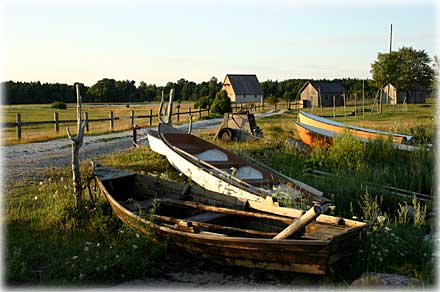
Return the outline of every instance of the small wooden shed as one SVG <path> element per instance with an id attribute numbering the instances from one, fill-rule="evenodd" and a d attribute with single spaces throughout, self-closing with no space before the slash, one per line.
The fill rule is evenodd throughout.
<path id="1" fill-rule="evenodd" d="M 321 102 L 323 107 L 333 106 L 333 99 L 335 102 L 335 106 L 342 106 L 344 102 L 344 95 L 346 90 L 340 81 L 308 81 L 300 88 L 299 93 L 304 107 L 321 106 Z"/>
<path id="2" fill-rule="evenodd" d="M 227 74 L 225 78 L 223 83 L 222 90 L 226 91 L 228 96 L 232 102 L 237 103 L 261 103 L 263 100 L 264 94 L 256 75 L 254 74 Z"/>
<path id="3" fill-rule="evenodd" d="M 420 86 L 414 86 L 411 90 L 407 91 L 399 90 L 391 83 L 382 88 L 383 94 L 383 99 L 384 103 L 391 104 L 400 104 L 404 102 L 409 103 L 426 103 L 426 99 L 429 93 L 427 89 Z"/>

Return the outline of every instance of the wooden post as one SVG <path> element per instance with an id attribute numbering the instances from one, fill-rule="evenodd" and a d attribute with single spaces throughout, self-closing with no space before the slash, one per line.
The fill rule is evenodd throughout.
<path id="1" fill-rule="evenodd" d="M 344 113 L 344 120 L 346 120 L 346 100 L 345 91 L 343 94 L 343 99 Z"/>
<path id="2" fill-rule="evenodd" d="M 16 116 L 17 126 L 17 138 L 20 142 L 22 135 L 22 125 L 21 114 L 19 113 L 18 112 Z"/>
<path id="3" fill-rule="evenodd" d="M 188 121 L 191 121 L 191 115 L 192 115 L 191 111 L 191 107 L 189 107 L 188 110 Z"/>
<path id="4" fill-rule="evenodd" d="M 89 123 L 88 112 L 84 112 L 84 118 L 85 128 L 86 132 L 89 132 Z"/>
<path id="5" fill-rule="evenodd" d="M 153 114 L 152 113 L 152 109 L 150 109 L 149 118 L 149 122 L 150 128 L 152 125 L 152 118 Z"/>
<path id="6" fill-rule="evenodd" d="M 364 81 L 363 79 L 362 88 L 362 111 L 363 115 L 362 115 L 364 119 L 365 114 L 364 116 L 365 112 L 365 105 L 364 101 L 365 97 L 364 88 Z"/>
<path id="7" fill-rule="evenodd" d="M 177 122 L 181 121 L 180 120 L 180 104 L 178 104 L 177 107 Z"/>
<path id="8" fill-rule="evenodd" d="M 114 130 L 114 116 L 113 111 L 110 111 L 109 113 L 110 127 L 110 131 L 113 132 Z"/>
<path id="9" fill-rule="evenodd" d="M 76 209 L 82 209 L 82 188 L 80 171 L 79 154 L 80 147 L 82 146 L 85 126 L 81 118 L 81 104 L 82 106 L 81 98 L 79 90 L 79 84 L 75 83 L 77 99 L 77 135 L 74 137 L 72 136 L 69 127 L 66 128 L 67 134 L 72 143 L 72 165 L 71 163 L 72 171 L 72 175 L 73 187 L 75 195 L 75 205 Z"/>
<path id="10" fill-rule="evenodd" d="M 54 128 L 57 133 L 59 133 L 59 116 L 58 112 L 54 112 Z"/>
<path id="11" fill-rule="evenodd" d="M 131 117 L 130 115 L 131 121 L 131 127 L 134 127 L 135 123 L 135 114 L 134 110 L 131 110 Z"/>
<path id="12" fill-rule="evenodd" d="M 320 104 L 320 113 L 322 117 L 323 115 L 323 111 L 322 98 L 320 90 L 320 87 L 318 87 L 319 102 Z"/>
<path id="13" fill-rule="evenodd" d="M 132 144 L 135 145 L 137 144 L 137 127 L 135 124 L 132 128 Z"/>
<path id="14" fill-rule="evenodd" d="M 199 107 L 199 119 L 202 117 L 201 112 L 201 107 Z"/>
<path id="15" fill-rule="evenodd" d="M 355 117 L 357 117 L 357 93 L 355 93 Z"/>
<path id="16" fill-rule="evenodd" d="M 275 240 L 285 239 L 290 236 L 303 230 L 303 228 L 319 215 L 321 212 L 321 208 L 318 206 L 314 206 L 310 209 L 306 212 L 306 213 L 296 220 L 273 238 Z"/>
<path id="17" fill-rule="evenodd" d="M 333 117 L 335 120 L 335 110 L 336 112 L 335 105 L 335 94 L 333 97 Z"/>
<path id="18" fill-rule="evenodd" d="M 278 109 L 277 108 L 277 101 L 275 100 L 274 106 L 274 110 Z"/>

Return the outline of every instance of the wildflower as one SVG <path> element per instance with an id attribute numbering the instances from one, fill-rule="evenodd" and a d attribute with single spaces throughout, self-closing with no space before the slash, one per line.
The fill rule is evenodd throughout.
<path id="1" fill-rule="evenodd" d="M 60 179 L 61 182 L 65 180 L 64 179 L 62 176 Z"/>
<path id="2" fill-rule="evenodd" d="M 79 256 L 73 256 L 72 259 L 75 260 L 79 258 Z"/>
<path id="3" fill-rule="evenodd" d="M 124 233 L 124 230 L 119 230 L 120 233 Z"/>
<path id="4" fill-rule="evenodd" d="M 110 243 L 109 248 L 112 249 L 112 245 Z"/>
<path id="5" fill-rule="evenodd" d="M 136 232 L 136 237 L 139 238 L 141 236 L 137 233 Z"/>
<path id="6" fill-rule="evenodd" d="M 132 245 L 134 249 L 137 249 L 137 245 L 134 244 Z"/>
<path id="7" fill-rule="evenodd" d="M 86 247 L 84 249 L 85 252 L 89 251 L 89 249 L 90 248 Z"/>
<path id="8" fill-rule="evenodd" d="M 386 219 L 385 216 L 379 216 L 378 215 L 377 220 L 379 223 L 383 223 L 385 220 Z"/>
<path id="9" fill-rule="evenodd" d="M 117 253 L 115 257 L 118 258 L 119 258 L 119 255 Z"/>
<path id="10" fill-rule="evenodd" d="M 42 185 L 43 185 L 43 181 L 40 181 L 39 184 Z"/>
<path id="11" fill-rule="evenodd" d="M 87 245 L 92 245 L 92 243 L 87 241 L 84 243 Z"/>
<path id="12" fill-rule="evenodd" d="M 79 278 L 81 280 L 83 280 L 86 274 L 84 274 L 80 273 Z"/>
<path id="13" fill-rule="evenodd" d="M 386 226 L 385 229 L 385 231 L 391 231 L 392 229 Z"/>
<path id="14" fill-rule="evenodd" d="M 96 246 L 99 247 L 100 247 L 100 243 L 97 243 Z"/>
<path id="15" fill-rule="evenodd" d="M 48 178 L 48 179 L 49 184 L 52 180 L 52 178 Z"/>
<path id="16" fill-rule="evenodd" d="M 352 219 L 358 219 L 358 217 L 356 216 L 352 216 Z"/>
<path id="17" fill-rule="evenodd" d="M 34 200 L 38 200 L 38 196 L 36 196 L 35 195 Z"/>

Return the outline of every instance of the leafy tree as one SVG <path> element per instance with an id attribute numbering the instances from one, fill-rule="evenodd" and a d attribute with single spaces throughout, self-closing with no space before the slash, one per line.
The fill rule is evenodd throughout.
<path id="1" fill-rule="evenodd" d="M 423 50 L 416 50 L 411 47 L 402 47 L 399 51 L 388 53 L 379 53 L 376 61 L 371 66 L 371 73 L 378 87 L 382 87 L 390 83 L 391 83 L 399 89 L 401 90 L 408 91 L 417 86 L 421 86 L 427 88 L 431 87 L 434 77 L 434 72 L 430 65 L 431 60 L 428 54 Z"/>
<path id="2" fill-rule="evenodd" d="M 230 98 L 227 95 L 226 91 L 222 90 L 216 94 L 216 96 L 213 102 L 212 103 L 211 110 L 213 113 L 222 114 L 229 112 L 232 112 L 232 106 Z"/>

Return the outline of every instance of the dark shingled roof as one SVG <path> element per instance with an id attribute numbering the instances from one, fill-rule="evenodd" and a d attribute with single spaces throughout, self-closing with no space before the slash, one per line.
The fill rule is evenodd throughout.
<path id="1" fill-rule="evenodd" d="M 320 90 L 321 94 L 326 93 L 341 93 L 346 91 L 346 90 L 340 81 L 309 81 L 316 90 Z"/>
<path id="2" fill-rule="evenodd" d="M 263 91 L 260 86 L 259 82 L 255 74 L 248 74 L 250 75 L 244 74 L 226 74 L 229 79 L 236 95 L 264 95 Z"/>

